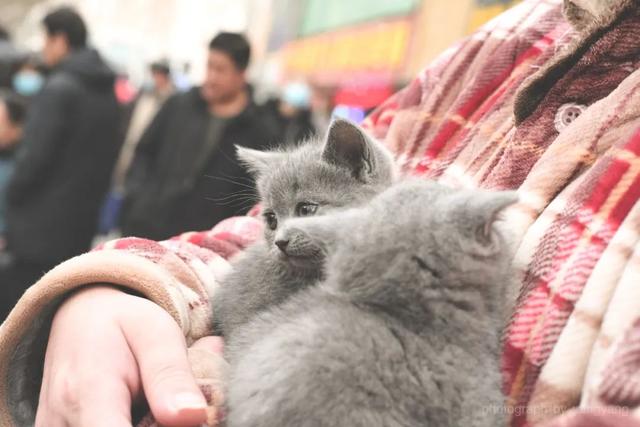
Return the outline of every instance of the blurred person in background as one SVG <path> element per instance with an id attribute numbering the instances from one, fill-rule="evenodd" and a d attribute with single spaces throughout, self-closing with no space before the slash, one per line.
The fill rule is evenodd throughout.
<path id="1" fill-rule="evenodd" d="M 125 116 L 123 125 L 126 130 L 122 147 L 112 178 L 112 190 L 103 207 L 98 231 L 102 235 L 106 235 L 117 228 L 118 218 L 124 193 L 126 176 L 134 156 L 140 138 L 159 109 L 164 103 L 176 90 L 172 80 L 170 67 L 167 61 L 159 60 L 149 65 L 150 78 L 133 102 L 128 106 Z"/>
<path id="2" fill-rule="evenodd" d="M 252 180 L 236 158 L 235 144 L 262 150 L 277 139 L 277 128 L 267 115 L 254 103 L 247 85 L 246 72 L 250 58 L 250 44 L 242 34 L 223 32 L 215 36 L 209 44 L 206 77 L 201 86 L 173 96 L 162 107 L 139 142 L 134 160 L 126 182 L 122 224 L 122 231 L 126 235 L 157 239 L 164 239 L 189 230 L 206 230 L 225 218 L 247 211 L 254 203 L 241 196 L 251 189 Z"/>
<path id="3" fill-rule="evenodd" d="M 191 65 L 188 61 L 182 64 L 182 68 L 175 73 L 174 80 L 174 84 L 179 91 L 185 92 L 191 89 L 193 85 L 190 76 L 191 69 Z"/>
<path id="4" fill-rule="evenodd" d="M 11 261 L 0 269 L 0 319 L 4 318 L 24 289 L 43 273 L 63 260 L 88 250 L 96 228 L 99 210 L 109 184 L 111 173 L 119 148 L 116 139 L 119 111 L 114 94 L 114 74 L 96 51 L 87 47 L 87 31 L 83 19 L 71 8 L 59 8 L 48 14 L 43 21 L 46 37 L 42 53 L 44 62 L 51 72 L 38 96 L 32 101 L 26 120 L 22 141 L 17 152 L 15 168 L 7 188 L 6 207 L 6 250 Z"/>
<path id="5" fill-rule="evenodd" d="M 335 88 L 315 84 L 311 84 L 310 103 L 310 107 L 312 115 L 311 118 L 312 123 L 315 129 L 327 129 L 331 120 L 333 111 L 335 107 L 334 96 L 335 98 Z"/>
<path id="6" fill-rule="evenodd" d="M 175 87 L 172 81 L 170 67 L 166 61 L 156 61 L 149 66 L 151 79 L 144 85 L 138 96 L 131 105 L 126 134 L 118 162 L 114 172 L 114 183 L 116 188 L 121 192 L 124 188 L 125 177 L 131 163 L 137 145 L 141 137 L 160 108 L 164 103 L 175 91 Z"/>
<path id="7" fill-rule="evenodd" d="M 317 131 L 312 122 L 312 112 L 310 109 L 310 102 L 311 92 L 309 86 L 303 82 L 292 82 L 287 84 L 284 88 L 280 99 L 276 98 L 270 99 L 265 105 L 265 109 L 273 116 L 273 120 L 280 126 L 281 136 L 282 141 L 289 143 L 301 141 L 314 135 Z"/>
<path id="8" fill-rule="evenodd" d="M 22 136 L 22 128 L 26 113 L 26 106 L 22 99 L 11 92 L 5 91 L 0 92 L 0 251 L 5 247 L 5 207 L 6 187 L 14 168 L 14 154 L 17 145 Z"/>

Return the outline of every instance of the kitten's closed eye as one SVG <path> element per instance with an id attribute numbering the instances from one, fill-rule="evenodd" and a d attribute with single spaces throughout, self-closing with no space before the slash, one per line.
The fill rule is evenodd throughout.
<path id="1" fill-rule="evenodd" d="M 318 205 L 317 203 L 307 202 L 300 202 L 296 207 L 296 215 L 301 217 L 310 216 L 314 216 L 317 211 Z"/>
<path id="2" fill-rule="evenodd" d="M 272 230 L 276 229 L 278 224 L 277 217 L 275 213 L 271 211 L 266 211 L 263 213 L 263 217 L 264 217 L 268 227 Z"/>
<path id="3" fill-rule="evenodd" d="M 412 259 L 412 260 L 416 262 L 418 265 L 420 269 L 427 271 L 433 276 L 438 279 L 441 277 L 439 272 L 430 266 L 421 258 L 413 254 Z"/>

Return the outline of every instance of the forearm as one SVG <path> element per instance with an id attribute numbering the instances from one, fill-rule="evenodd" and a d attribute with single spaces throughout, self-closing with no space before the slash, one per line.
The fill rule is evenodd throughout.
<path id="1" fill-rule="evenodd" d="M 42 363 L 51 320 L 60 304 L 80 289 L 102 283 L 148 299 L 170 314 L 180 327 L 188 344 L 211 333 L 212 328 L 210 301 L 218 286 L 218 279 L 230 269 L 227 259 L 255 240 L 261 234 L 261 223 L 257 219 L 240 217 L 224 221 L 211 231 L 185 234 L 169 241 L 159 242 L 133 238 L 119 239 L 98 247 L 94 251 L 66 261 L 48 273 L 25 293 L 0 329 L 0 425 L 12 425 L 10 420 L 17 415 L 15 410 L 20 407 L 28 418 L 33 416 L 37 399 Z M 11 372 L 14 376 L 10 381 L 7 375 Z"/>

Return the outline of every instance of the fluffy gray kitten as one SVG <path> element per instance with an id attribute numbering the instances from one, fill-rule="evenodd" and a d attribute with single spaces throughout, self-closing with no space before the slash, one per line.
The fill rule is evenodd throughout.
<path id="1" fill-rule="evenodd" d="M 313 139 L 290 151 L 272 151 L 264 152 L 238 147 L 238 156 L 255 176 L 266 225 L 264 239 L 247 249 L 234 264 L 232 272 L 223 279 L 221 288 L 213 297 L 214 329 L 226 337 L 257 313 L 272 305 L 280 303 L 293 293 L 317 282 L 322 276 L 324 255 L 318 246 L 296 230 L 292 230 L 286 225 L 288 219 L 323 214 L 331 210 L 354 206 L 367 201 L 391 185 L 396 175 L 392 155 L 383 145 L 371 138 L 358 126 L 346 120 L 336 119 L 331 125 L 324 140 Z"/>
<path id="2" fill-rule="evenodd" d="M 290 220 L 290 227 L 318 242 L 328 254 L 326 281 L 297 293 L 281 305 L 260 314 L 234 334 L 226 348 L 231 367 L 228 395 L 228 427 L 338 426 L 351 427 L 401 426 L 494 427 L 505 424 L 499 365 L 499 343 L 512 251 L 495 225 L 501 211 L 518 200 L 513 192 L 455 191 L 441 185 L 424 181 L 409 181 L 392 187 L 363 207 L 324 217 Z"/>

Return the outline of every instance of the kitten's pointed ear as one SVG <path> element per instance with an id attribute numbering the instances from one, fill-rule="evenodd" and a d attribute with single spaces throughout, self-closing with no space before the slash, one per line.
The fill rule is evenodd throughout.
<path id="1" fill-rule="evenodd" d="M 459 219 L 468 222 L 465 227 L 468 231 L 468 236 L 471 240 L 467 248 L 478 256 L 491 256 L 497 254 L 501 249 L 502 242 L 498 232 L 495 227 L 496 223 L 500 218 L 501 213 L 510 206 L 518 202 L 519 198 L 515 191 L 504 191 L 496 192 L 481 191 L 471 193 L 466 195 L 466 201 L 459 205 L 460 212 Z"/>
<path id="2" fill-rule="evenodd" d="M 275 162 L 282 158 L 282 153 L 274 151 L 260 151 L 243 147 L 236 144 L 236 147 L 237 158 L 242 162 L 250 173 L 255 176 L 259 176 L 271 168 Z"/>
<path id="3" fill-rule="evenodd" d="M 373 170 L 375 159 L 370 145 L 370 141 L 364 130 L 357 125 L 345 119 L 337 118 L 330 124 L 327 134 L 323 154 L 323 159 L 328 162 L 337 166 L 346 168 L 351 171 L 353 176 L 360 179 L 366 179 L 367 174 L 371 174 Z"/>

